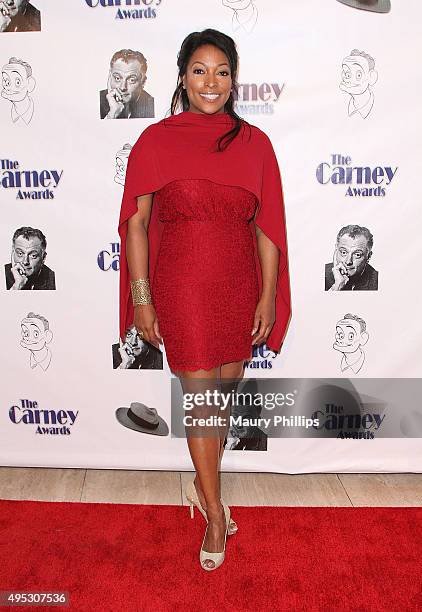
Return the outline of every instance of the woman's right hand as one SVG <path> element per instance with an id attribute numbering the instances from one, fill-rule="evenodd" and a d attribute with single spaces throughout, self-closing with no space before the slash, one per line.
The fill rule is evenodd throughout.
<path id="1" fill-rule="evenodd" d="M 159 344 L 163 342 L 159 329 L 158 318 L 154 306 L 151 304 L 141 305 L 134 306 L 134 325 L 138 333 L 143 332 L 143 334 L 140 334 L 141 339 L 150 343 L 159 349 Z"/>

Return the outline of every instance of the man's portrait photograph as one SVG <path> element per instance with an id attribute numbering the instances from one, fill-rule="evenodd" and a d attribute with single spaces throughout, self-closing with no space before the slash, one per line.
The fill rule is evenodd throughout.
<path id="1" fill-rule="evenodd" d="M 0 0 L 0 32 L 16 32 L 41 31 L 41 22 L 40 11 L 29 2 L 29 0 Z"/>
<path id="2" fill-rule="evenodd" d="M 127 331 L 124 344 L 121 340 L 117 343 L 112 345 L 113 369 L 163 369 L 163 356 L 161 351 L 151 344 L 141 339 L 135 327 L 133 326 Z"/>
<path id="3" fill-rule="evenodd" d="M 339 230 L 336 240 L 332 262 L 325 264 L 325 291 L 363 290 L 378 290 L 378 271 L 369 264 L 369 260 L 372 256 L 373 252 L 373 236 L 368 228 L 357 225 L 347 225 Z"/>
<path id="4" fill-rule="evenodd" d="M 100 113 L 101 119 L 154 118 L 154 99 L 144 88 L 147 77 L 147 61 L 142 53 L 128 49 L 123 49 L 115 53 L 111 58 L 107 89 L 100 91 Z"/>
<path id="5" fill-rule="evenodd" d="M 45 263 L 47 255 L 47 243 L 46 238 L 41 230 L 30 227 L 21 227 L 15 231 L 12 240 L 11 257 L 11 261 L 5 265 L 5 270 L 6 286 L 7 290 L 56 290 L 55 273 Z"/>

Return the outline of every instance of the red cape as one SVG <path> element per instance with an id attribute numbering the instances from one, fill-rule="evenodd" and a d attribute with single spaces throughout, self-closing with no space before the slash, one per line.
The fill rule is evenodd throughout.
<path id="1" fill-rule="evenodd" d="M 291 315 L 291 305 L 285 218 L 282 186 L 279 168 L 271 142 L 266 134 L 251 124 L 244 125 L 238 135 L 223 152 L 216 152 L 215 145 L 217 138 L 231 129 L 234 120 L 227 114 L 206 114 L 184 111 L 149 126 L 143 131 L 131 151 L 128 163 L 118 229 L 121 240 L 120 267 L 120 336 L 123 341 L 127 330 L 133 323 L 134 313 L 130 289 L 130 278 L 126 256 L 127 220 L 137 212 L 137 196 L 153 193 L 171 181 L 183 179 L 205 179 L 222 184 L 242 187 L 255 194 L 259 202 L 255 222 L 280 250 L 276 297 L 276 320 L 266 342 L 267 347 L 276 352 L 280 351 Z M 148 229 L 149 257 L 149 278 L 152 287 L 163 223 L 158 218 L 157 208 L 153 204 Z M 260 295 L 262 288 L 262 276 L 255 231 L 252 232 Z"/>

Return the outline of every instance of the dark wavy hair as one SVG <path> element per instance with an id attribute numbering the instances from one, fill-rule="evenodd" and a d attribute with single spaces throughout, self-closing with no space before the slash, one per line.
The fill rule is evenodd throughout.
<path id="1" fill-rule="evenodd" d="M 238 69 L 238 54 L 234 40 L 229 36 L 215 29 L 208 28 L 200 32 L 193 32 L 184 39 L 177 57 L 177 65 L 179 70 L 177 85 L 172 97 L 170 111 L 172 116 L 175 114 L 178 107 L 181 106 L 183 111 L 189 110 L 189 101 L 187 93 L 183 86 L 182 78 L 186 74 L 187 66 L 193 53 L 201 46 L 209 44 L 214 46 L 221 50 L 227 57 L 231 73 L 233 89 L 224 107 L 225 112 L 232 117 L 235 123 L 233 128 L 221 136 L 217 142 L 217 151 L 223 151 L 234 140 L 242 128 L 247 122 L 237 115 L 233 107 L 234 100 L 233 91 L 237 94 L 239 85 L 237 81 Z"/>

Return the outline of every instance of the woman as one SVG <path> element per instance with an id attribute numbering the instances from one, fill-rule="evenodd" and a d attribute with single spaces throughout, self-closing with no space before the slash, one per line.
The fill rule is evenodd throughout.
<path id="1" fill-rule="evenodd" d="M 238 117 L 233 108 L 237 84 L 238 57 L 234 41 L 228 35 L 209 29 L 187 35 L 178 54 L 179 82 L 172 98 L 171 116 L 145 129 L 130 153 L 119 225 L 121 241 L 120 296 L 120 338 L 133 323 L 143 339 L 158 347 L 164 338 L 169 367 L 180 378 L 183 392 L 217 388 L 216 380 L 222 380 L 221 391 L 233 390 L 243 376 L 244 362 L 252 358 L 253 345 L 264 343 L 275 352 L 280 350 L 290 318 L 290 294 L 283 199 L 279 169 L 271 143 L 262 131 Z M 224 560 L 226 536 L 237 530 L 229 509 L 221 500 L 219 476 L 228 423 L 227 418 L 220 427 L 215 427 L 212 435 L 195 432 L 188 436 L 188 445 L 196 473 L 195 480 L 187 486 L 186 495 L 192 507 L 196 505 L 205 518 L 207 525 L 200 553 L 201 568 L 209 571 L 217 568 Z M 196 406 L 196 415 L 204 414 L 204 408 Z M 183 110 L 175 114 L 180 102 Z"/>

